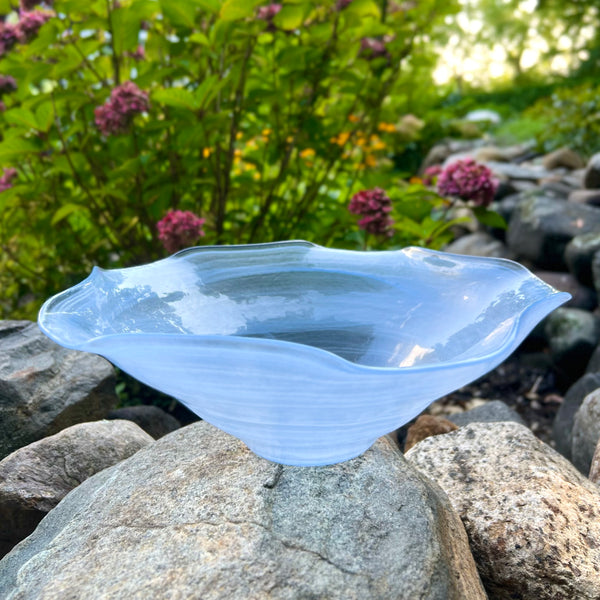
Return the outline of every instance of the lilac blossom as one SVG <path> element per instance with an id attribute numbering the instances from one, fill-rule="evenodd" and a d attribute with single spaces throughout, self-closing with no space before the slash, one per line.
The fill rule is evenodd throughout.
<path id="1" fill-rule="evenodd" d="M 352 198 L 348 208 L 351 213 L 362 216 L 358 223 L 359 227 L 369 233 L 389 236 L 393 235 L 393 221 L 389 215 L 392 209 L 391 200 L 383 190 L 379 188 L 375 188 L 371 190 L 363 190 L 355 194 Z"/>
<path id="2" fill-rule="evenodd" d="M 339 12 L 351 4 L 353 0 L 337 0 L 335 7 Z"/>
<path id="3" fill-rule="evenodd" d="M 275 16 L 281 11 L 282 5 L 278 3 L 273 3 L 259 8 L 257 14 L 257 18 L 264 21 L 268 24 L 266 29 L 270 31 L 275 31 L 276 27 L 273 21 Z"/>
<path id="4" fill-rule="evenodd" d="M 51 18 L 52 14 L 44 11 L 35 10 L 21 12 L 19 16 L 19 21 L 16 26 L 17 34 L 20 42 L 25 43 L 35 37 L 42 26 L 44 24 Z"/>
<path id="5" fill-rule="evenodd" d="M 206 220 L 189 211 L 171 210 L 157 223 L 158 237 L 167 251 L 172 253 L 194 244 L 200 237 L 204 236 L 203 226 Z"/>
<path id="6" fill-rule="evenodd" d="M 423 174 L 422 179 L 424 185 L 429 186 L 434 185 L 436 182 L 443 169 L 440 165 L 433 165 L 426 168 Z"/>
<path id="7" fill-rule="evenodd" d="M 5 94 L 12 92 L 17 90 L 17 85 L 15 80 L 12 76 L 8 75 L 0 75 L 0 98 Z"/>
<path id="8" fill-rule="evenodd" d="M 366 37 L 361 39 L 361 53 L 370 59 L 381 58 L 389 58 L 389 53 L 386 47 L 386 40 L 377 39 L 377 38 Z"/>
<path id="9" fill-rule="evenodd" d="M 149 110 L 149 104 L 147 92 L 140 90 L 135 83 L 128 81 L 114 88 L 111 93 L 109 100 L 103 105 L 95 108 L 95 122 L 102 134 L 108 136 L 112 134 L 118 134 L 126 132 L 132 122 L 135 115 Z"/>
<path id="10" fill-rule="evenodd" d="M 0 178 L 0 192 L 3 192 L 13 187 L 13 181 L 16 177 L 17 173 L 16 169 L 12 168 L 7 168 L 3 170 L 3 174 Z"/>
<path id="11" fill-rule="evenodd" d="M 20 40 L 20 36 L 17 25 L 8 24 L 4 23 L 0 23 L 0 56 L 4 55 L 7 52 Z"/>
<path id="12" fill-rule="evenodd" d="M 447 166 L 440 174 L 437 181 L 438 192 L 443 195 L 456 197 L 465 200 L 471 200 L 477 206 L 487 206 L 492 202 L 498 183 L 489 168 L 470 159 L 459 160 Z"/>

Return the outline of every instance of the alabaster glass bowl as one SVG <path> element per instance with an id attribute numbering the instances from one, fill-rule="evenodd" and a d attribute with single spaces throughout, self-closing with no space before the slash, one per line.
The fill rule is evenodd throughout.
<path id="1" fill-rule="evenodd" d="M 367 449 L 378 437 L 396 429 L 420 413 L 431 402 L 477 378 L 504 361 L 541 319 L 570 298 L 568 294 L 556 291 L 516 263 L 507 260 L 461 256 L 412 247 L 397 251 L 365 252 L 328 249 L 301 240 L 257 245 L 191 248 L 146 266 L 112 270 L 95 269 L 86 280 L 48 300 L 39 313 L 39 324 L 44 334 L 65 347 L 99 354 L 144 383 L 173 396 L 205 420 L 244 441 L 253 452 L 272 461 L 295 465 L 325 465 L 353 458 Z"/>

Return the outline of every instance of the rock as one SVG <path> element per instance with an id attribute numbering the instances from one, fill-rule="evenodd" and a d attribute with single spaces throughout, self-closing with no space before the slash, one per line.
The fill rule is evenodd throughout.
<path id="1" fill-rule="evenodd" d="M 572 443 L 571 460 L 576 467 L 586 476 L 589 472 L 596 447 L 600 438 L 600 387 L 587 395 L 575 415 L 572 433 Z"/>
<path id="2" fill-rule="evenodd" d="M 563 147 L 545 155 L 542 160 L 543 167 L 549 170 L 553 170 L 563 167 L 572 170 L 579 169 L 585 167 L 585 163 L 581 156 L 576 152 L 567 147 Z"/>
<path id="3" fill-rule="evenodd" d="M 508 246 L 517 257 L 530 260 L 539 268 L 559 271 L 566 270 L 564 252 L 567 245 L 575 236 L 600 230 L 600 208 L 571 203 L 538 195 L 532 194 L 522 202 L 513 213 L 508 226 L 507 237 Z"/>
<path id="4" fill-rule="evenodd" d="M 600 206 L 600 190 L 574 190 L 569 194 L 568 199 L 571 202 L 591 205 L 594 206 Z"/>
<path id="5" fill-rule="evenodd" d="M 507 180 L 508 181 L 499 181 L 494 197 L 494 200 L 498 202 L 509 196 L 517 193 L 518 191 L 511 181 Z"/>
<path id="6" fill-rule="evenodd" d="M 103 418 L 117 403 L 114 370 L 106 360 L 96 355 L 66 349 L 56 344 L 41 333 L 36 324 L 28 321 L 0 321 L 0 406 L 0 459 L 17 449 L 61 430 L 74 424 Z"/>
<path id="7" fill-rule="evenodd" d="M 429 167 L 443 164 L 446 159 L 452 152 L 452 150 L 448 144 L 443 143 L 435 145 L 431 148 L 424 159 L 420 169 L 421 174 Z"/>
<path id="8" fill-rule="evenodd" d="M 593 283 L 597 293 L 599 293 L 600 287 L 600 251 L 596 251 L 592 258 L 591 266 Z"/>
<path id="9" fill-rule="evenodd" d="M 488 161 L 486 164 L 495 174 L 509 178 L 511 180 L 521 180 L 537 182 L 540 180 L 549 176 L 550 172 L 545 169 L 541 166 L 535 165 L 518 165 L 513 163 L 509 163 L 493 161 Z"/>
<path id="10" fill-rule="evenodd" d="M 489 234 L 485 232 L 475 232 L 459 237 L 444 248 L 445 252 L 475 256 L 481 256 L 507 258 L 509 254 L 508 250 L 502 242 L 494 238 Z"/>
<path id="11" fill-rule="evenodd" d="M 582 285 L 573 275 L 569 273 L 551 271 L 533 270 L 534 274 L 551 286 L 558 290 L 570 293 L 572 297 L 563 307 L 581 309 L 587 311 L 593 310 L 597 305 L 597 295 L 593 288 Z"/>
<path id="12" fill-rule="evenodd" d="M 565 261 L 570 272 L 585 286 L 593 286 L 594 284 L 592 269 L 592 261 L 595 253 L 600 252 L 600 232 L 593 232 L 575 236 L 567 245 L 565 249 Z"/>
<path id="13" fill-rule="evenodd" d="M 600 440 L 597 445 L 593 456 L 589 474 L 589 478 L 592 482 L 596 484 L 600 484 Z"/>
<path id="14" fill-rule="evenodd" d="M 485 146 L 477 149 L 474 153 L 474 157 L 477 162 L 486 162 L 493 161 L 504 162 L 508 162 L 510 159 L 504 151 L 503 149 L 496 146 Z"/>
<path id="15" fill-rule="evenodd" d="M 157 439 L 181 427 L 181 423 L 174 417 L 158 407 L 151 405 L 138 405 L 125 407 L 113 410 L 109 412 L 106 418 L 110 420 L 115 419 L 124 419 L 135 423 L 148 434 Z"/>
<path id="16" fill-rule="evenodd" d="M 0 556 L 6 554 L 13 546 L 32 533 L 43 517 L 59 503 L 69 491 L 94 474 L 125 459 L 153 441 L 151 437 L 130 421 L 101 421 L 78 424 L 65 429 L 58 433 L 19 449 L 0 461 Z"/>
<path id="17" fill-rule="evenodd" d="M 600 373 L 600 345 L 594 350 L 586 368 L 586 373 Z"/>
<path id="18" fill-rule="evenodd" d="M 457 429 L 456 425 L 447 419 L 426 414 L 418 417 L 415 423 L 409 427 L 404 446 L 405 453 L 416 444 L 427 437 L 444 434 Z"/>
<path id="19" fill-rule="evenodd" d="M 282 600 L 304 598 L 355 599 L 485 599 L 469 549 L 464 528 L 442 491 L 410 466 L 387 438 L 381 438 L 364 456 L 329 467 L 285 467 L 254 456 L 243 443 L 202 421 L 171 433 L 122 462 L 94 476 L 75 489 L 41 522 L 36 531 L 0 561 L 0 597 L 6 600 L 96 598 L 99 591 L 115 600 L 137 598 L 201 598 L 205 600 L 240 598 L 271 598 Z"/>
<path id="20" fill-rule="evenodd" d="M 584 477 L 566 460 L 548 446 L 536 438 L 530 430 L 516 423 L 474 423 L 448 434 L 429 438 L 416 445 L 405 455 L 408 461 L 441 485 L 463 520 L 482 579 L 490 598 L 501 600 L 513 598 L 543 600 L 568 599 L 589 600 L 600 598 L 600 519 L 600 490 Z"/>
<path id="21" fill-rule="evenodd" d="M 503 402 L 498 400 L 493 400 L 475 408 L 467 411 L 450 415 L 448 419 L 452 422 L 461 427 L 472 423 L 513 422 L 526 425 L 520 415 Z"/>
<path id="22" fill-rule="evenodd" d="M 497 124 L 501 122 L 501 117 L 496 111 L 488 109 L 476 109 L 469 112 L 464 118 L 464 119 L 468 121 L 479 122 L 488 122 L 493 124 Z"/>
<path id="23" fill-rule="evenodd" d="M 544 196 L 563 200 L 567 200 L 572 191 L 571 187 L 559 180 L 551 179 L 546 180 L 542 180 L 539 188 Z"/>
<path id="24" fill-rule="evenodd" d="M 505 197 L 500 201 L 494 201 L 489 208 L 499 213 L 508 224 L 513 214 L 527 197 L 521 192 L 518 193 L 512 194 Z"/>
<path id="25" fill-rule="evenodd" d="M 600 153 L 595 153 L 589 160 L 583 175 L 583 184 L 586 189 L 600 189 Z"/>
<path id="26" fill-rule="evenodd" d="M 581 376 L 585 371 L 588 362 L 600 339 L 600 330 L 598 320 L 592 313 L 580 309 L 559 307 L 546 318 L 544 329 L 548 342 L 552 358 L 557 367 L 573 381 Z"/>
<path id="27" fill-rule="evenodd" d="M 572 433 L 575 416 L 585 397 L 590 393 L 600 387 L 600 373 L 587 373 L 570 387 L 564 397 L 553 423 L 553 436 L 556 443 L 557 450 L 567 458 L 571 458 L 572 442 Z"/>

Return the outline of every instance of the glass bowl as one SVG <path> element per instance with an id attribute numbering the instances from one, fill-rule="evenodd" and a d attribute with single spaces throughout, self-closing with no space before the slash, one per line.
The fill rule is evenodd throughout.
<path id="1" fill-rule="evenodd" d="M 191 248 L 145 266 L 113 270 L 94 269 L 86 280 L 46 301 L 39 314 L 39 328 L 53 340 L 68 348 L 100 354 L 142 382 L 177 398 L 203 419 L 244 441 L 256 454 L 273 461 L 293 465 L 326 465 L 361 455 L 379 437 L 400 427 L 425 409 L 433 401 L 483 375 L 507 358 L 540 320 L 571 297 L 543 283 L 522 266 L 509 260 L 455 255 L 414 247 L 396 251 L 364 252 L 330 249 L 299 240 L 266 244 Z"/>

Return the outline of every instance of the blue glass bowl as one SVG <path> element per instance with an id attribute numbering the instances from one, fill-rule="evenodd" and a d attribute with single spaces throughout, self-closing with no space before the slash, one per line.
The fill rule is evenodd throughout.
<path id="1" fill-rule="evenodd" d="M 380 436 L 400 427 L 438 398 L 474 380 L 504 361 L 541 319 L 571 297 L 543 283 L 522 266 L 508 260 L 454 255 L 418 248 L 377 252 L 362 252 L 328 249 L 301 240 L 257 245 L 191 248 L 149 265 L 116 270 L 95 269 L 86 280 L 48 300 L 39 313 L 39 326 L 46 335 L 65 347 L 100 354 L 141 381 L 176 398 L 207 421 L 244 441 L 257 454 L 273 461 L 293 465 L 325 465 L 346 460 L 361 454 Z"/>

